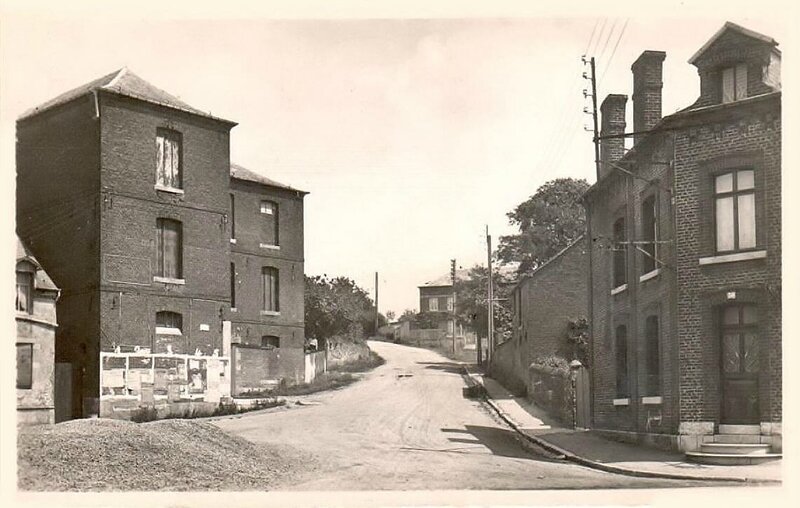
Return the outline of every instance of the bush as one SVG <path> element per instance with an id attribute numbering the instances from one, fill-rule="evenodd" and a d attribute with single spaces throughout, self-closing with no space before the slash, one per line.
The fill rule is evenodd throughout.
<path id="1" fill-rule="evenodd" d="M 157 420 L 158 416 L 157 412 L 155 408 L 151 406 L 147 406 L 145 407 L 141 407 L 131 413 L 131 421 L 138 423 L 142 423 Z"/>
<path id="2" fill-rule="evenodd" d="M 565 358 L 555 355 L 547 355 L 538 357 L 531 363 L 531 367 L 542 367 L 553 370 L 562 375 L 569 376 L 570 372 L 569 362 Z"/>

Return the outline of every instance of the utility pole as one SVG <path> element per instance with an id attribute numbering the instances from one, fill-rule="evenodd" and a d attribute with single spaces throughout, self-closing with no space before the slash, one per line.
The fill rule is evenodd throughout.
<path id="1" fill-rule="evenodd" d="M 452 331 L 453 335 L 452 338 L 452 342 L 453 354 L 456 355 L 456 260 L 451 258 L 451 271 L 452 293 Z"/>
<path id="2" fill-rule="evenodd" d="M 378 299 L 378 283 L 379 285 L 378 277 L 378 273 L 376 270 L 375 275 L 375 326 L 374 335 L 377 336 L 378 334 L 379 322 Z"/>
<path id="3" fill-rule="evenodd" d="M 592 90 L 591 95 L 592 99 L 593 131 L 593 138 L 595 153 L 596 173 L 599 178 L 601 164 L 598 125 L 597 94 L 595 70 L 595 58 L 591 57 L 590 61 L 591 73 L 591 86 Z"/>
<path id="4" fill-rule="evenodd" d="M 492 260 L 491 239 L 487 224 L 486 229 L 487 253 L 488 279 L 487 287 L 487 319 L 488 323 L 487 328 L 487 362 L 490 368 L 494 352 L 494 303 L 492 277 Z"/>

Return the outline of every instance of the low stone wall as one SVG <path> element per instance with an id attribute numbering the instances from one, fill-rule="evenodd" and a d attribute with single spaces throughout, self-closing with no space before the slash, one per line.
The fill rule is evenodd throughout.
<path id="1" fill-rule="evenodd" d="M 529 367 L 528 396 L 535 404 L 544 409 L 552 416 L 568 427 L 572 427 L 574 419 L 575 395 L 570 373 L 549 367 L 533 364 Z"/>
<path id="2" fill-rule="evenodd" d="M 329 340 L 327 344 L 327 369 L 334 369 L 339 366 L 361 359 L 367 360 L 370 354 L 370 350 L 366 343 L 362 342 L 349 341 L 345 340 Z"/>

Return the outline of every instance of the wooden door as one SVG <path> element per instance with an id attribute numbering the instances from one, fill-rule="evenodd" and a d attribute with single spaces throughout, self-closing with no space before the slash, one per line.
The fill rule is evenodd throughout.
<path id="1" fill-rule="evenodd" d="M 721 422 L 731 424 L 754 424 L 760 421 L 758 386 L 759 368 L 759 339 L 757 313 L 754 305 L 733 305 L 722 308 L 720 345 L 721 359 L 720 367 L 722 390 Z"/>

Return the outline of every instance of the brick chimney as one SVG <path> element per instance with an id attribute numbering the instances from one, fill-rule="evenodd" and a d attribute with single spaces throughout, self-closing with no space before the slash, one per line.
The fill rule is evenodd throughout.
<path id="1" fill-rule="evenodd" d="M 637 60 L 633 63 L 631 68 L 633 75 L 633 130 L 637 132 L 650 130 L 660 121 L 662 113 L 662 65 L 667 53 L 660 51 L 648 50 L 643 52 Z M 642 136 L 638 135 L 634 137 L 634 143 L 638 142 Z"/>
<path id="2" fill-rule="evenodd" d="M 605 98 L 600 107 L 601 115 L 601 122 L 600 137 L 604 136 L 624 133 L 626 125 L 626 105 L 628 98 L 626 95 L 616 94 L 610 94 Z M 597 178 L 600 179 L 613 169 L 608 162 L 615 162 L 621 159 L 624 154 L 624 137 L 603 139 L 600 142 L 600 156 L 601 162 Z"/>

